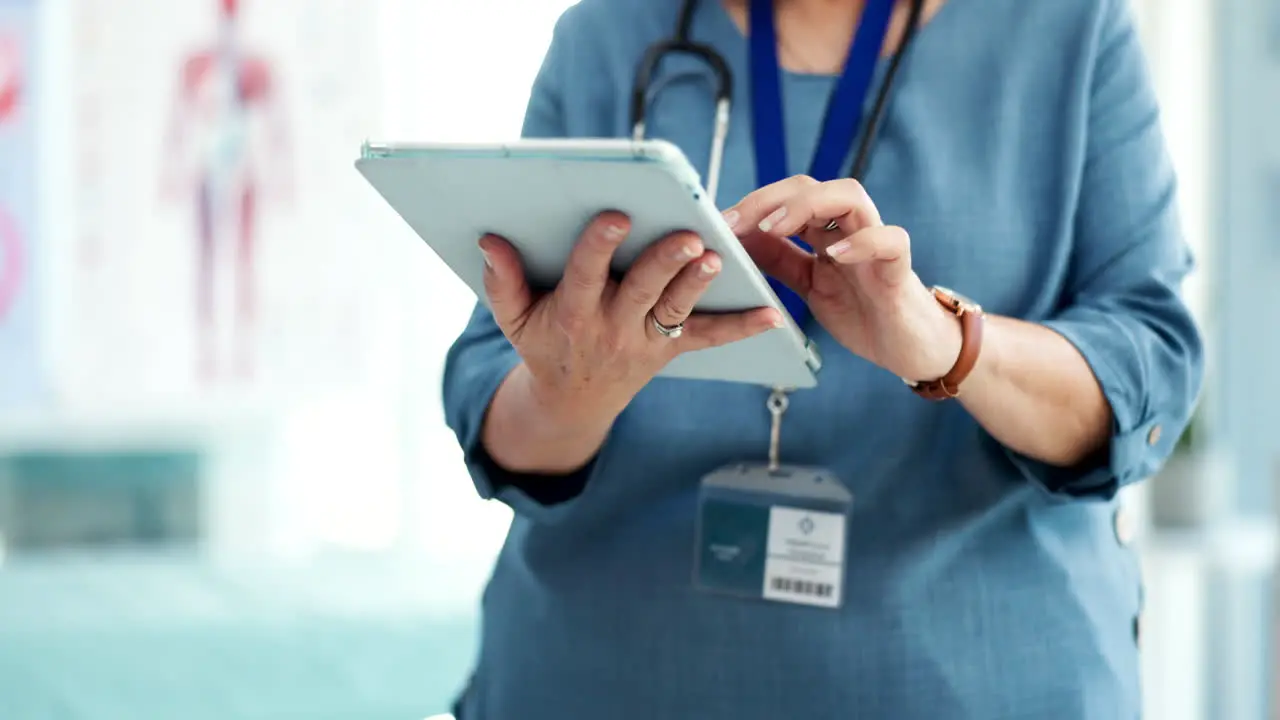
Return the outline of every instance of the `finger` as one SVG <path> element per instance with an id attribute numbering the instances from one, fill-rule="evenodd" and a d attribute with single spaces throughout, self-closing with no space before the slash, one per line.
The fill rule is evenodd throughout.
<path id="1" fill-rule="evenodd" d="M 834 221 L 846 236 L 863 228 L 883 225 L 880 214 L 863 186 L 857 180 L 846 178 L 823 183 L 809 185 L 786 196 L 780 191 L 763 199 L 754 214 L 765 214 L 756 224 L 757 230 L 780 237 L 789 237 L 803 232 L 807 229 L 822 229 Z M 819 244 L 825 247 L 824 237 L 820 236 Z M 747 221 L 741 218 L 740 224 L 745 226 Z"/>
<path id="2" fill-rule="evenodd" d="M 696 303 L 706 290 L 712 279 L 722 270 L 722 261 L 716 254 L 708 252 L 703 254 L 697 261 L 687 264 L 666 287 L 657 303 L 652 308 L 653 316 L 661 323 L 668 326 L 677 325 L 688 319 L 692 313 Z"/>
<path id="3" fill-rule="evenodd" d="M 632 265 L 623 279 L 612 302 L 612 313 L 621 322 L 631 322 L 645 317 L 652 311 L 673 279 L 696 258 L 703 254 L 705 248 L 697 235 L 687 232 L 678 232 L 668 236 L 648 247 Z"/>
<path id="4" fill-rule="evenodd" d="M 743 236 L 740 241 L 749 255 L 762 272 L 778 280 L 804 298 L 808 297 L 810 287 L 812 266 L 815 261 L 815 256 L 787 239 L 756 231 Z"/>
<path id="5" fill-rule="evenodd" d="M 724 212 L 725 220 L 738 236 L 758 230 L 760 223 L 773 213 L 790 198 L 821 183 L 805 175 L 795 175 L 756 190 L 746 196 L 734 206 Z"/>
<path id="6" fill-rule="evenodd" d="M 833 244 L 824 252 L 836 265 L 850 269 L 858 265 L 874 262 L 880 264 L 879 277 L 886 283 L 895 284 L 906 278 L 911 272 L 909 236 L 903 228 L 892 226 L 884 226 L 865 229 Z"/>
<path id="7" fill-rule="evenodd" d="M 609 280 L 610 266 L 615 251 L 626 237 L 630 229 L 629 219 L 623 214 L 611 211 L 600 214 L 589 223 L 571 252 L 560 284 L 557 289 L 567 309 L 574 311 L 586 311 L 598 305 Z"/>
<path id="8" fill-rule="evenodd" d="M 875 227 L 883 224 L 877 209 L 861 184 L 857 180 L 846 178 L 814 186 L 787 199 L 759 224 L 759 230 L 780 237 L 788 237 L 802 233 L 807 230 L 823 231 L 834 221 L 845 236 L 867 227 Z M 828 235 L 818 237 L 819 246 L 826 246 L 825 237 L 837 240 L 840 235 L 827 230 Z"/>
<path id="9" fill-rule="evenodd" d="M 677 342 L 680 352 L 704 349 L 724 345 L 758 335 L 769 330 L 784 327 L 785 323 L 780 312 L 772 308 L 758 308 L 747 312 L 720 315 L 710 314 L 696 314 L 686 319 L 684 332 Z"/>
<path id="10" fill-rule="evenodd" d="M 479 240 L 479 246 L 484 258 L 485 267 L 483 277 L 485 291 L 495 320 L 504 333 L 514 329 L 527 313 L 533 302 L 532 292 L 527 282 L 522 262 L 517 250 L 503 238 L 493 235 L 486 235 Z"/>

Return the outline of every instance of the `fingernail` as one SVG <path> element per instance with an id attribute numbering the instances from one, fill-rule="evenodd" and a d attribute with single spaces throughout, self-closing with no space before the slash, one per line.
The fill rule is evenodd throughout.
<path id="1" fill-rule="evenodd" d="M 845 253 L 851 248 L 851 243 L 847 240 L 843 240 L 828 247 L 827 252 L 828 255 L 833 258 Z"/>
<path id="2" fill-rule="evenodd" d="M 491 271 L 494 269 L 492 258 L 487 250 L 481 250 L 485 268 Z"/>
<path id="3" fill-rule="evenodd" d="M 604 231 L 605 237 L 611 241 L 618 242 L 626 235 L 626 230 L 622 225 L 610 224 L 605 226 Z"/>
<path id="4" fill-rule="evenodd" d="M 688 261 L 698 256 L 702 250 L 697 244 L 689 244 L 681 247 L 674 256 L 677 261 Z"/>
<path id="5" fill-rule="evenodd" d="M 704 261 L 700 264 L 699 271 L 700 276 L 704 278 L 710 277 L 718 272 L 720 268 L 720 264 L 718 260 L 713 258 Z"/>
<path id="6" fill-rule="evenodd" d="M 735 210 L 731 209 L 723 212 L 723 217 L 725 221 L 730 228 L 736 230 L 741 215 Z"/>
<path id="7" fill-rule="evenodd" d="M 771 324 L 773 328 L 778 329 L 784 328 L 786 323 L 784 318 L 780 314 L 775 314 Z"/>
<path id="8" fill-rule="evenodd" d="M 759 228 L 761 232 L 770 232 L 786 215 L 786 206 L 779 208 L 772 213 L 759 223 Z"/>

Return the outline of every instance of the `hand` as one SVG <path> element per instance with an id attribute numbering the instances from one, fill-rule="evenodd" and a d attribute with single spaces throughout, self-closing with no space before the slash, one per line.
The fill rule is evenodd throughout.
<path id="1" fill-rule="evenodd" d="M 871 198 L 857 180 L 844 179 L 821 183 L 806 176 L 795 176 L 754 191 L 724 215 L 760 268 L 797 292 L 807 302 L 816 319 L 848 350 L 905 379 L 913 381 L 932 381 L 948 374 L 959 356 L 962 338 L 957 318 L 945 312 L 912 269 L 910 241 L 905 229 L 884 225 Z M 788 239 L 797 235 L 815 250 L 812 255 Z M 834 219 L 839 228 L 830 232 L 824 228 Z"/>
<path id="2" fill-rule="evenodd" d="M 551 292 L 537 298 L 527 283 L 519 256 L 513 245 L 493 235 L 479 240 L 486 260 L 485 287 L 496 322 L 524 361 L 533 393 L 553 422 L 586 425 L 612 420 L 663 367 L 681 353 L 731 343 L 783 325 L 781 316 L 771 307 L 727 315 L 691 315 L 693 307 L 721 268 L 721 258 L 705 250 L 700 238 L 690 233 L 675 233 L 653 244 L 641 255 L 620 282 L 610 279 L 610 262 L 630 230 L 628 217 L 613 212 L 600 215 L 588 226 L 572 252 L 559 285 Z M 666 327 L 686 323 L 679 338 L 667 338 L 655 328 L 654 318 Z"/>

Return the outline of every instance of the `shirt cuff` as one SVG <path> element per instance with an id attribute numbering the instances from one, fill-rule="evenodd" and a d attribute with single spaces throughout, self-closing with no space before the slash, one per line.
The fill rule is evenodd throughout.
<path id="1" fill-rule="evenodd" d="M 1165 443 L 1159 419 L 1155 419 L 1128 432 L 1120 432 L 1113 427 L 1108 453 L 1078 466 L 1066 468 L 1050 465 L 1005 448 L 1005 453 L 1026 478 L 1052 493 L 1076 497 L 1090 497 L 1111 501 L 1122 487 L 1154 475 L 1166 453 L 1161 451 Z"/>
<path id="2" fill-rule="evenodd" d="M 501 354 L 490 361 L 491 366 L 485 369 L 483 380 L 475 384 L 472 396 L 466 399 L 471 411 L 477 415 L 458 438 L 464 453 L 464 461 L 480 498 L 497 500 L 509 506 L 515 513 L 540 523 L 554 524 L 569 514 L 598 471 L 601 464 L 599 458 L 594 459 L 581 469 L 565 476 L 538 475 L 514 473 L 496 464 L 482 445 L 484 417 L 499 387 L 521 360 L 514 352 Z"/>
<path id="3" fill-rule="evenodd" d="M 1139 378 L 1120 371 L 1119 364 L 1110 361 L 1118 337 L 1124 337 L 1119 328 L 1085 319 L 1065 318 L 1046 322 L 1045 326 L 1061 335 L 1075 346 L 1085 359 L 1099 383 L 1112 410 L 1113 422 L 1108 449 L 1096 458 L 1074 467 L 1064 468 L 1050 465 L 1005 448 L 1006 454 L 1023 475 L 1052 493 L 1076 497 L 1092 497 L 1111 500 L 1122 487 L 1154 475 L 1171 452 L 1183 423 L 1179 417 L 1165 416 L 1153 409 Z"/>
<path id="4" fill-rule="evenodd" d="M 529 500 L 544 508 L 572 501 L 582 493 L 595 465 L 595 457 L 579 470 L 560 475 L 555 475 L 513 472 L 499 465 L 481 444 L 476 450 L 475 461 L 482 469 L 496 497 L 503 498 L 508 490 L 520 492 Z"/>

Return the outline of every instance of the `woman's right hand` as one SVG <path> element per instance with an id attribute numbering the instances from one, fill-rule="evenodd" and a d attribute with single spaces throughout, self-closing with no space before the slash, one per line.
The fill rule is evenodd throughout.
<path id="1" fill-rule="evenodd" d="M 781 316 L 772 307 L 725 315 L 691 314 L 696 303 L 721 268 L 719 256 L 706 250 L 698 236 L 687 232 L 674 233 L 648 247 L 619 282 L 610 277 L 610 265 L 615 251 L 627 236 L 631 227 L 626 215 L 606 211 L 590 223 L 573 250 L 559 285 L 552 291 L 538 297 L 528 285 L 519 254 L 512 245 L 497 236 L 486 236 L 479 241 L 485 257 L 485 288 L 495 320 L 524 361 L 526 384 L 544 415 L 543 419 L 564 426 L 610 424 L 645 384 L 678 354 L 737 341 L 783 325 Z M 685 323 L 680 337 L 667 337 L 656 329 L 654 319 L 667 327 Z"/>

